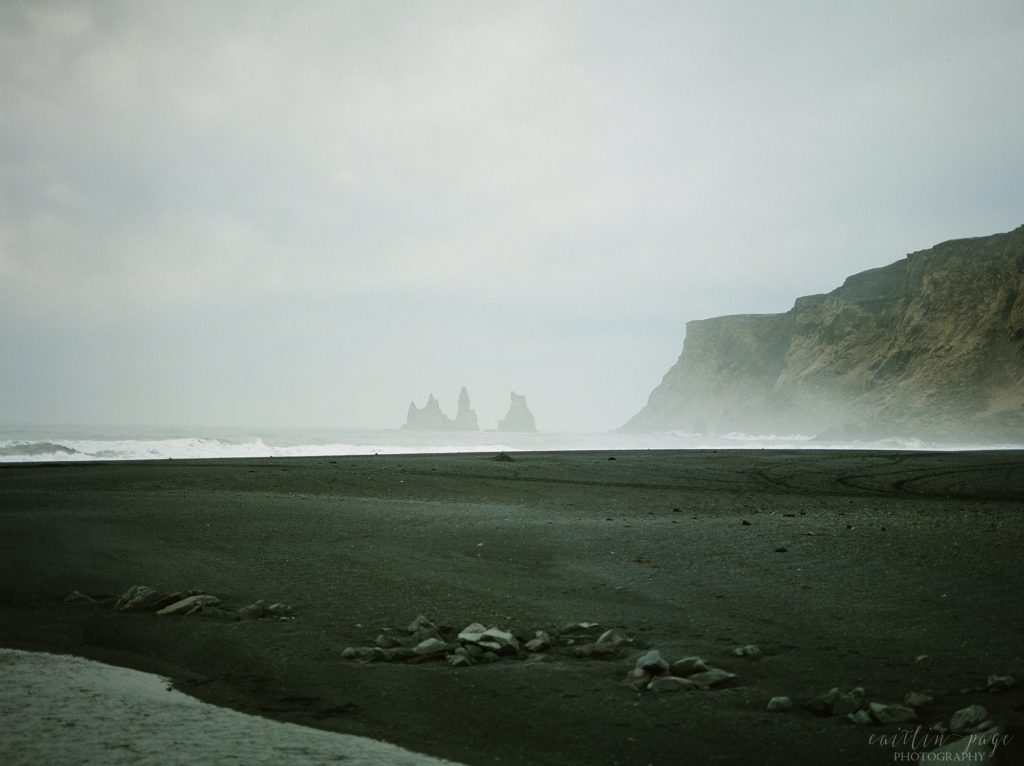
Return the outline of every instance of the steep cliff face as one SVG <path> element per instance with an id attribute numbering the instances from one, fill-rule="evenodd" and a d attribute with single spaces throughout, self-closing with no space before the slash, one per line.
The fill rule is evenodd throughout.
<path id="1" fill-rule="evenodd" d="M 677 430 L 706 433 L 822 433 L 842 438 L 855 436 L 916 435 L 928 438 L 1024 439 L 1024 226 L 1006 234 L 946 242 L 895 263 L 849 277 L 842 286 L 827 294 L 799 298 L 792 309 L 784 314 L 731 316 L 689 322 L 682 354 L 640 412 L 624 426 L 624 430 Z"/>

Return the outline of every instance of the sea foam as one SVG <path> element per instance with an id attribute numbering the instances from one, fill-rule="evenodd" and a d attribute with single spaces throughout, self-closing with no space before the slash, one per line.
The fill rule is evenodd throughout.
<path id="1" fill-rule="evenodd" d="M 560 433 L 430 432 L 387 430 L 268 428 L 258 429 L 125 427 L 21 427 L 0 427 L 0 462 L 51 462 L 335 456 L 387 454 L 603 450 L 724 449 L 763 449 L 954 450 L 1020 448 L 1020 445 L 954 445 L 932 444 L 916 439 L 889 439 L 871 442 L 821 442 L 802 434 L 754 435 L 737 432 L 716 436 L 680 432 L 642 433 Z"/>

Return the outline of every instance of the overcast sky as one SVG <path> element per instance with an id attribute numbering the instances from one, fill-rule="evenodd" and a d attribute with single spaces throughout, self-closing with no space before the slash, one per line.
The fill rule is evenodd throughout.
<path id="1" fill-rule="evenodd" d="M 285 425 L 398 427 L 410 402 L 434 393 L 451 416 L 464 384 L 485 428 L 503 417 L 511 388 L 525 395 L 543 430 L 609 430 L 636 413 L 682 349 L 686 321 L 725 314 L 785 311 L 799 295 L 829 291 L 851 273 L 883 265 L 947 239 L 1006 231 L 1024 223 L 1024 4 L 1018 0 L 803 2 L 387 2 L 0 2 L 0 422 Z"/>

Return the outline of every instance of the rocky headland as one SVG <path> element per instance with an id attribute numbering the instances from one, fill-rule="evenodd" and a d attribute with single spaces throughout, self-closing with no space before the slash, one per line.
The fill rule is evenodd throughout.
<path id="1" fill-rule="evenodd" d="M 727 316 L 688 322 L 683 351 L 642 410 L 621 429 L 629 431 L 677 430 L 700 433 L 806 433 L 839 440 L 899 436 L 941 440 L 1020 441 L 1024 430 L 1024 226 L 1004 234 L 945 242 L 891 264 L 851 276 L 830 293 L 800 297 L 786 313 Z"/>

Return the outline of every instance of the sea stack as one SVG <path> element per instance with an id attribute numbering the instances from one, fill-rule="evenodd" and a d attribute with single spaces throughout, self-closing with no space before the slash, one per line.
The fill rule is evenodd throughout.
<path id="1" fill-rule="evenodd" d="M 444 414 L 435 396 L 431 393 L 426 403 L 422 408 L 417 407 L 414 401 L 410 403 L 405 424 L 401 427 L 406 430 L 445 431 L 475 431 L 479 430 L 477 415 L 471 407 L 467 389 L 463 387 L 460 392 L 457 417 L 453 420 Z"/>
<path id="2" fill-rule="evenodd" d="M 454 424 L 455 430 L 468 431 L 475 431 L 479 430 L 478 420 L 476 412 L 471 407 L 468 391 L 466 387 L 462 387 L 460 391 L 458 403 L 458 409 Z"/>
<path id="3" fill-rule="evenodd" d="M 506 432 L 536 432 L 534 417 L 527 405 L 526 398 L 512 391 L 509 410 L 504 419 L 500 420 L 498 424 L 498 430 Z"/>

